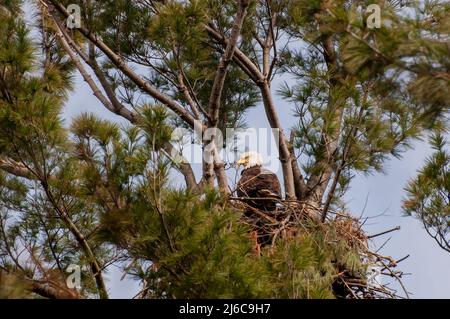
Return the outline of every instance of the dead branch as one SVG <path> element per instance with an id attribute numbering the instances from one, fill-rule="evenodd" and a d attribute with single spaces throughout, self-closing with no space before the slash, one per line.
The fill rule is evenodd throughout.
<path id="1" fill-rule="evenodd" d="M 368 238 L 370 239 L 380 236 L 384 235 L 391 232 L 400 230 L 400 226 L 397 226 L 389 230 L 384 231 L 380 233 L 372 235 L 369 235 Z"/>

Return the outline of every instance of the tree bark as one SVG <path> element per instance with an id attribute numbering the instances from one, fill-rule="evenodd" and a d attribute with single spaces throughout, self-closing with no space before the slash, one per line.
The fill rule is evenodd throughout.
<path id="1" fill-rule="evenodd" d="M 263 102 L 267 118 L 271 128 L 279 130 L 279 137 L 277 142 L 279 147 L 279 152 L 280 160 L 283 172 L 283 177 L 286 195 L 287 199 L 296 199 L 296 194 L 293 170 L 293 165 L 297 170 L 297 177 L 298 193 L 301 193 L 304 186 L 304 182 L 298 167 L 298 163 L 292 160 L 287 141 L 276 111 L 271 91 L 269 82 L 254 63 L 240 50 L 236 47 L 233 57 L 233 59 L 236 63 L 255 83 L 260 89 L 263 98 Z M 228 42 L 226 38 L 211 25 L 205 25 L 205 29 L 211 38 L 219 43 L 223 46 L 227 46 Z"/>
<path id="2" fill-rule="evenodd" d="M 295 132 L 291 131 L 289 146 L 290 151 L 291 155 L 291 162 L 293 174 L 294 182 L 295 192 L 297 199 L 304 199 L 306 195 L 306 186 L 305 182 L 298 165 L 294 150 L 294 133 Z"/>
<path id="3" fill-rule="evenodd" d="M 221 106 L 221 100 L 223 89 L 225 83 L 228 67 L 233 57 L 245 17 L 247 13 L 247 8 L 249 4 L 249 0 L 240 0 L 238 10 L 231 33 L 230 38 L 228 39 L 225 51 L 219 62 L 212 88 L 208 105 L 209 113 L 211 121 L 211 127 L 217 128 Z M 214 165 L 213 169 L 217 178 L 219 190 L 223 193 L 227 194 L 230 192 L 224 164 L 220 157 L 217 145 L 215 145 L 214 138 L 212 135 L 211 141 L 214 145 L 213 153 Z M 205 167 L 210 170 L 209 166 Z"/>
<path id="4" fill-rule="evenodd" d="M 194 192 L 198 191 L 197 190 L 197 184 L 194 172 L 190 164 L 182 160 L 181 162 L 175 161 L 176 166 L 180 172 L 184 177 L 186 185 L 187 188 Z M 182 156 L 182 155 L 178 153 L 170 142 L 166 142 L 164 145 L 164 149 L 168 155 L 171 159 L 175 152 L 177 157 Z"/>
<path id="5" fill-rule="evenodd" d="M 36 179 L 36 178 L 23 164 L 10 160 L 11 159 L 0 158 L 0 169 L 18 177 L 23 177 L 29 179 Z"/>
<path id="6" fill-rule="evenodd" d="M 247 13 L 247 8 L 249 4 L 249 0 L 239 0 L 239 6 L 231 33 L 231 35 L 227 42 L 225 51 L 219 62 L 210 96 L 208 108 L 209 108 L 212 126 L 216 127 L 217 125 L 219 115 L 221 98 L 223 89 L 225 82 L 228 67 L 233 57 L 245 17 Z"/>
<path id="7" fill-rule="evenodd" d="M 52 299 L 79 299 L 80 297 L 75 290 L 63 289 L 59 287 L 56 287 L 50 284 L 46 283 L 39 282 L 34 280 L 30 280 L 32 288 L 31 289 L 32 292 L 41 296 L 45 298 Z"/>
<path id="8" fill-rule="evenodd" d="M 296 197 L 295 193 L 294 178 L 292 167 L 292 160 L 286 138 L 276 111 L 269 84 L 267 81 L 263 81 L 260 85 L 263 101 L 264 106 L 267 118 L 272 129 L 278 129 L 279 132 L 278 141 L 277 141 L 279 149 L 279 158 L 282 166 L 284 182 L 286 197 L 288 199 L 295 199 Z"/>

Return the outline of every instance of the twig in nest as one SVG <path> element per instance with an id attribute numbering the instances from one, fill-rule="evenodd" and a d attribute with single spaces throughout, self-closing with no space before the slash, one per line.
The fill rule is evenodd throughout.
<path id="1" fill-rule="evenodd" d="M 411 256 L 409 254 L 404 257 L 396 261 L 396 265 L 397 264 L 405 260 Z"/>
<path id="2" fill-rule="evenodd" d="M 276 219 L 273 218 L 264 213 L 259 210 L 254 208 L 249 205 L 246 205 L 246 207 L 254 213 L 261 217 L 270 221 L 273 223 L 277 223 Z"/>
<path id="3" fill-rule="evenodd" d="M 400 226 L 396 226 L 396 227 L 389 230 L 384 231 L 380 233 L 368 236 L 367 238 L 370 239 L 380 236 L 384 235 L 391 232 L 400 230 Z"/>

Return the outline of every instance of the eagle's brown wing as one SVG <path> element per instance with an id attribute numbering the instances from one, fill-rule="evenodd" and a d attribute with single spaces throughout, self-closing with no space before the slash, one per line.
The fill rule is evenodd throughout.
<path id="1" fill-rule="evenodd" d="M 274 210 L 275 208 L 276 200 L 281 198 L 281 187 L 276 174 L 268 170 L 263 169 L 260 167 L 254 167 L 243 170 L 241 178 L 238 183 L 237 193 L 239 197 L 255 198 L 255 200 L 246 201 L 255 208 L 266 210 Z"/>

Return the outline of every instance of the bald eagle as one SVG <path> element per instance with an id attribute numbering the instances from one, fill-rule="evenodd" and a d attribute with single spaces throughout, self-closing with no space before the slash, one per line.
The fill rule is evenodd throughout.
<path id="1" fill-rule="evenodd" d="M 237 163 L 239 168 L 242 164 L 244 168 L 241 173 L 241 177 L 237 185 L 237 196 L 243 198 L 248 205 L 254 208 L 269 212 L 276 210 L 276 204 L 281 197 L 281 190 L 280 183 L 275 173 L 262 167 L 262 160 L 261 155 L 255 152 L 247 152 L 242 154 L 238 162 Z"/>

